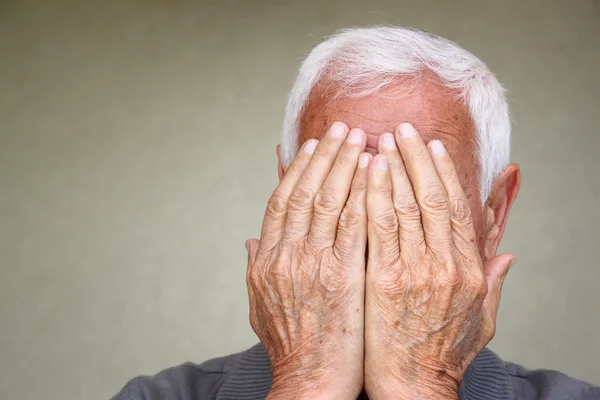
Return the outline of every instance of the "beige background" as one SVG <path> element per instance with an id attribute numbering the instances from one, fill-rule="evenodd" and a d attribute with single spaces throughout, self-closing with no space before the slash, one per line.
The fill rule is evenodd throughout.
<path id="1" fill-rule="evenodd" d="M 429 30 L 455 40 L 485 60 L 509 90 L 514 126 L 513 159 L 523 167 L 523 184 L 502 248 L 517 254 L 518 261 L 506 282 L 497 338 L 491 345 L 502 357 L 534 367 L 557 368 L 577 377 L 600 383 L 600 322 L 599 307 L 600 145 L 600 4 L 592 0 L 483 2 L 479 1 L 190 1 L 180 0 L 0 1 L 0 399 L 107 399 L 135 374 L 149 374 L 187 360 L 197 361 L 246 348 L 256 341 L 247 321 L 244 239 L 258 234 L 264 206 L 277 180 L 275 151 L 286 97 L 301 59 L 318 38 L 342 27 L 379 23 L 403 24 Z"/>

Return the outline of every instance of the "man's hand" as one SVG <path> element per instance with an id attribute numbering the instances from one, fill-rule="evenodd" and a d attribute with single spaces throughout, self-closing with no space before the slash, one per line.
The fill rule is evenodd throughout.
<path id="1" fill-rule="evenodd" d="M 511 254 L 498 256 L 483 264 L 479 254 L 468 201 L 460 184 L 453 162 L 440 141 L 431 141 L 427 147 L 412 125 L 403 123 L 397 130 L 395 140 L 392 134 L 381 135 L 378 153 L 369 167 L 367 204 L 369 249 L 367 269 L 365 311 L 365 387 L 370 399 L 456 399 L 458 387 L 467 366 L 494 336 L 496 316 L 503 280 L 514 258 Z"/>
<path id="2" fill-rule="evenodd" d="M 349 134 L 346 124 L 334 123 L 321 142 L 311 139 L 304 144 L 269 201 L 263 225 L 260 241 L 252 239 L 247 242 L 248 254 L 247 284 L 249 293 L 251 325 L 266 349 L 272 365 L 272 385 L 268 399 L 356 399 L 363 386 L 365 254 L 367 234 L 366 209 L 366 190 L 367 168 L 371 156 L 363 152 L 367 138 L 362 130 L 354 129 Z"/>

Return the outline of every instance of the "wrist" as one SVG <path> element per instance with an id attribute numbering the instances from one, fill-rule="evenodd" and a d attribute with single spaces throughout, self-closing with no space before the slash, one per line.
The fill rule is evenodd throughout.
<path id="1" fill-rule="evenodd" d="M 415 386 L 411 387 L 404 387 L 401 391 L 390 394 L 386 399 L 420 400 L 458 400 L 458 390 L 452 390 L 443 386 Z"/>
<path id="2" fill-rule="evenodd" d="M 368 379 L 365 388 L 370 400 L 389 400 L 393 399 L 410 400 L 458 400 L 458 385 L 455 380 L 447 377 L 437 377 L 437 379 L 425 375 L 417 376 L 411 373 L 411 376 L 403 378 L 394 377 L 389 379 Z M 368 384 L 368 382 L 375 382 L 375 384 Z"/>
<path id="3" fill-rule="evenodd" d="M 362 383 L 357 384 L 345 382 L 339 377 L 333 377 L 329 379 L 317 380 L 307 378 L 302 380 L 294 379 L 289 379 L 285 381 L 274 381 L 272 384 L 266 399 L 269 400 L 287 400 L 291 399 L 306 400 L 356 400 L 362 388 Z"/>
<path id="4" fill-rule="evenodd" d="M 428 387 L 418 386 L 400 386 L 396 385 L 393 387 L 380 387 L 376 389 L 367 389 L 366 391 L 370 400 L 453 400 L 458 400 L 458 390 L 448 390 L 448 388 L 442 387 L 437 388 L 432 386 Z"/>
<path id="5" fill-rule="evenodd" d="M 286 399 L 309 399 L 326 400 L 330 399 L 351 400 L 356 400 L 363 387 L 364 379 L 363 363 L 356 357 L 331 357 L 327 360 L 322 357 L 315 359 L 310 358 L 318 355 L 310 352 L 308 358 L 296 356 L 293 360 L 289 359 L 285 363 L 271 361 L 272 369 L 272 381 L 270 390 L 267 398 L 271 400 Z"/>
<path id="6" fill-rule="evenodd" d="M 292 388 L 288 389 L 281 388 L 274 390 L 270 390 L 265 400 L 287 400 L 291 399 L 300 400 L 332 400 L 337 399 L 336 395 L 325 391 L 312 391 L 301 389 Z"/>
<path id="7" fill-rule="evenodd" d="M 282 387 L 270 390 L 265 400 L 287 400 L 291 399 L 300 400 L 340 400 L 338 399 L 354 400 L 358 397 L 358 393 L 354 394 L 354 391 L 340 390 L 334 390 L 322 388 L 301 388 L 297 387 Z"/>

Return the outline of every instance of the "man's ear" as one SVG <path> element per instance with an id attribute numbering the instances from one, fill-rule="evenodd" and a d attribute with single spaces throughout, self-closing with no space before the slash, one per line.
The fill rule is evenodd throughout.
<path id="1" fill-rule="evenodd" d="M 279 145 L 276 146 L 276 150 L 278 161 L 278 170 L 280 183 L 285 173 L 285 169 L 282 161 L 281 150 L 281 146 Z"/>
<path id="2" fill-rule="evenodd" d="M 510 210 L 517 196 L 520 186 L 520 165 L 512 163 L 506 168 L 501 175 L 496 178 L 490 195 L 486 204 L 487 218 L 485 250 L 485 260 L 493 258 L 496 254 L 506 226 Z"/>

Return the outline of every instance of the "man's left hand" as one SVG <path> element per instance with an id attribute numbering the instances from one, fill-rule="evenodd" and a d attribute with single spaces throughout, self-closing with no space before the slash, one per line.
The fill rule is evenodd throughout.
<path id="1" fill-rule="evenodd" d="M 365 389 L 371 399 L 401 398 L 406 399 L 456 399 L 458 387 L 469 364 L 494 336 L 496 316 L 503 281 L 515 257 L 509 254 L 497 256 L 484 263 L 479 253 L 468 201 L 459 181 L 454 164 L 440 141 L 435 140 L 426 145 L 412 125 L 402 123 L 394 134 L 381 135 L 378 153 L 369 166 L 367 203 L 368 225 L 368 255 L 365 306 Z"/>

